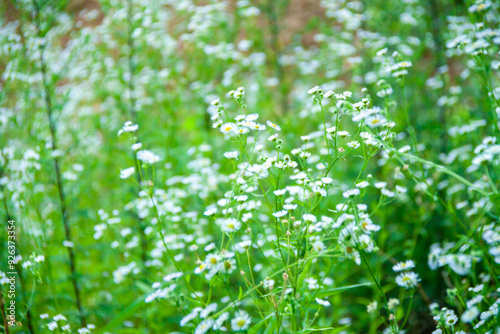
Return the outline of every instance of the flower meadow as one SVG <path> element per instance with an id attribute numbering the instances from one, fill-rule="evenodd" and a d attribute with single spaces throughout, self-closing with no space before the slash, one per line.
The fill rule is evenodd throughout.
<path id="1" fill-rule="evenodd" d="M 0 3 L 0 197 L 1 237 L 0 307 L 3 333 L 316 333 L 369 333 L 500 334 L 500 120 L 500 3 L 496 1 L 444 0 L 94 0 L 90 1 L 18 0 Z"/>

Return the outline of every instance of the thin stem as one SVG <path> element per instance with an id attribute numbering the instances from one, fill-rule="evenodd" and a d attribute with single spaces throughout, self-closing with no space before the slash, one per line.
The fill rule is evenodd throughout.
<path id="1" fill-rule="evenodd" d="M 15 262 L 16 271 L 18 274 L 21 294 L 21 298 L 23 302 L 26 306 L 26 311 L 25 309 L 26 315 L 27 325 L 29 333 L 33 334 L 34 332 L 32 320 L 32 316 L 29 303 L 26 302 L 25 288 L 25 284 L 23 274 L 19 263 Z M 15 221 L 14 217 L 11 215 L 7 201 L 7 197 L 5 193 L 5 187 L 0 184 L 0 195 L 2 199 L 3 204 L 6 217 L 6 222 L 13 220 Z M 16 256 L 19 255 L 19 245 L 15 248 Z M 0 180 L 4 174 L 4 170 L 0 168 Z"/>
<path id="2" fill-rule="evenodd" d="M 45 45 L 42 43 L 39 50 L 39 59 L 41 70 L 43 89 L 44 87 L 44 96 L 45 104 L 49 125 L 51 137 L 51 147 L 54 166 L 56 177 L 56 184 L 58 192 L 60 204 L 60 211 L 64 227 L 65 234 L 65 238 L 68 242 L 72 242 L 71 228 L 69 222 L 69 214 L 67 209 L 64 189 L 57 152 L 57 143 L 56 126 L 53 117 L 53 111 L 51 97 L 51 90 L 48 82 L 46 64 L 44 58 Z M 72 247 L 65 247 L 67 248 L 70 265 L 71 277 L 70 277 L 73 287 L 76 300 L 76 306 L 80 315 L 80 320 L 82 327 L 86 327 L 86 323 L 83 310 L 80 294 L 80 290 L 77 279 L 75 254 Z M 33 0 L 35 11 L 35 24 L 38 37 L 43 40 L 40 25 L 40 8 L 39 3 L 35 0 Z"/>
<path id="3" fill-rule="evenodd" d="M 322 104 L 320 100 L 319 104 L 321 109 L 323 120 L 323 124 L 324 136 L 327 149 L 328 153 L 328 156 L 330 156 L 330 149 L 329 145 L 328 136 L 326 125 L 326 119 L 324 109 Z M 335 145 L 336 147 L 336 142 Z"/>
<path id="4" fill-rule="evenodd" d="M 403 329 L 406 324 L 410 314 L 413 303 L 413 295 L 412 295 L 410 300 L 410 304 L 409 305 L 403 322 L 401 327 L 402 327 Z"/>
<path id="5" fill-rule="evenodd" d="M 0 286 L 0 309 L 2 317 L 4 322 L 4 326 L 5 334 L 9 334 L 10 330 L 9 331 L 9 326 L 6 315 L 5 308 L 5 302 L 3 292 L 3 290 Z"/>
<path id="6" fill-rule="evenodd" d="M 132 0 L 127 0 L 127 37 L 128 53 L 127 62 L 128 60 L 129 77 L 127 82 L 129 91 L 129 111 L 133 123 L 138 125 L 138 117 L 136 108 L 135 91 L 134 78 L 135 68 L 133 59 L 134 55 L 134 42 L 132 34 L 133 33 L 132 14 Z M 141 259 L 143 266 L 147 259 L 147 243 L 143 221 L 139 216 L 137 216 L 139 232 L 141 244 Z M 135 176 L 138 183 L 141 179 L 141 172 L 140 167 L 136 169 Z M 140 142 L 138 134 L 135 134 L 138 142 Z M 136 154 L 134 151 L 134 158 L 136 158 Z"/>
<path id="7" fill-rule="evenodd" d="M 412 142 L 415 153 L 416 154 L 418 154 L 417 146 L 417 142 L 415 136 L 408 112 L 407 107 L 404 88 L 404 82 L 402 81 L 401 87 L 401 91 L 403 103 L 403 107 L 407 123 L 408 128 Z"/>
<path id="8" fill-rule="evenodd" d="M 472 183 L 456 173 L 445 167 L 437 164 L 431 161 L 423 159 L 419 157 L 406 153 L 402 153 L 396 150 L 392 151 L 397 155 L 406 157 L 415 160 L 419 162 L 430 166 L 442 171 L 447 174 L 453 177 L 465 185 L 479 193 L 484 196 L 489 196 L 489 194 L 480 188 L 479 188 L 472 184 Z"/>
<path id="9" fill-rule="evenodd" d="M 387 306 L 387 302 L 386 298 L 385 293 L 378 280 L 374 275 L 369 264 L 366 259 L 366 258 L 362 252 L 363 251 L 358 251 L 369 272 L 372 279 L 380 291 L 383 297 L 385 305 Z"/>

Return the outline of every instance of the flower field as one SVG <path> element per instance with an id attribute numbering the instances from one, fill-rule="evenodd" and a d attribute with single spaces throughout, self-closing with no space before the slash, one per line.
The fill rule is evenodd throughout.
<path id="1" fill-rule="evenodd" d="M 7 0 L 0 3 L 0 250 L 0 327 L 3 333 L 157 334 L 172 333 L 367 333 L 500 334 L 500 2 L 485 0 L 149 0 Z"/>

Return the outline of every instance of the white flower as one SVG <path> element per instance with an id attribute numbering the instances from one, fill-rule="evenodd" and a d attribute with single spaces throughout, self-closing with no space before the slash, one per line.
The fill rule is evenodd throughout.
<path id="1" fill-rule="evenodd" d="M 416 286 L 420 280 L 418 276 L 419 275 L 414 272 L 410 271 L 411 272 L 405 272 L 401 274 L 396 277 L 396 282 L 399 286 L 404 287 L 408 289 L 412 288 Z"/>
<path id="2" fill-rule="evenodd" d="M 310 94 L 314 94 L 320 90 L 320 87 L 318 86 L 316 86 L 314 87 L 307 91 L 309 92 L 306 93 Z"/>
<path id="3" fill-rule="evenodd" d="M 236 317 L 231 320 L 231 329 L 234 331 L 243 331 L 247 329 L 251 323 L 251 319 L 249 315 L 245 312 L 243 311 L 239 311 L 237 312 L 236 312 L 235 316 Z"/>
<path id="4" fill-rule="evenodd" d="M 210 314 L 216 311 L 217 309 L 217 304 L 215 303 L 211 303 L 204 309 L 200 312 L 200 318 L 204 319 Z"/>
<path id="5" fill-rule="evenodd" d="M 207 332 L 212 329 L 213 323 L 214 325 L 214 320 L 210 318 L 202 321 L 196 328 L 194 332 L 196 334 L 203 334 Z"/>
<path id="6" fill-rule="evenodd" d="M 225 152 L 224 155 L 227 159 L 237 159 L 239 154 L 239 152 L 237 151 L 227 151 L 229 152 Z"/>
<path id="7" fill-rule="evenodd" d="M 480 284 L 474 287 L 471 287 L 467 290 L 471 291 L 476 292 L 476 293 L 482 291 L 484 287 L 484 284 Z"/>
<path id="8" fill-rule="evenodd" d="M 331 184 L 333 181 L 333 179 L 329 177 L 325 177 L 321 178 L 321 181 L 325 184 Z"/>
<path id="9" fill-rule="evenodd" d="M 252 128 L 253 129 L 257 131 L 264 131 L 266 128 L 266 126 L 262 124 L 255 123 Z"/>
<path id="10" fill-rule="evenodd" d="M 241 248 L 246 250 L 249 249 L 252 243 L 250 240 L 247 240 L 243 241 L 238 244 Z"/>
<path id="11" fill-rule="evenodd" d="M 236 129 L 236 125 L 233 123 L 226 123 L 221 126 L 220 131 L 224 134 L 234 133 Z"/>
<path id="12" fill-rule="evenodd" d="M 154 153 L 148 150 L 141 150 L 137 152 L 137 159 L 147 164 L 154 164 L 154 163 L 159 161 L 160 159 L 160 157 Z"/>
<path id="13" fill-rule="evenodd" d="M 388 50 L 387 48 L 384 48 L 380 50 L 376 53 L 377 56 L 381 56 L 386 54 Z"/>
<path id="14" fill-rule="evenodd" d="M 365 123 L 372 128 L 378 127 L 383 125 L 387 122 L 386 119 L 385 119 L 380 116 L 371 116 L 367 118 Z"/>
<path id="15" fill-rule="evenodd" d="M 479 304 L 484 298 L 484 296 L 482 295 L 477 295 L 475 296 L 466 302 L 467 308 L 472 308 L 472 306 Z"/>
<path id="16" fill-rule="evenodd" d="M 400 185 L 396 185 L 395 187 L 396 191 L 401 193 L 405 193 L 407 192 L 407 188 L 399 186 Z"/>
<path id="17" fill-rule="evenodd" d="M 273 142 L 277 140 L 278 138 L 278 134 L 273 134 L 275 135 L 272 135 L 269 137 L 268 138 L 269 141 Z"/>
<path id="18" fill-rule="evenodd" d="M 283 196 L 286 192 L 288 190 L 284 189 L 278 189 L 280 190 L 276 190 L 272 192 L 277 196 Z"/>
<path id="19" fill-rule="evenodd" d="M 497 303 L 495 303 L 491 305 L 488 310 L 481 313 L 480 318 L 480 319 L 485 321 L 492 317 L 493 317 L 497 316 L 499 312 L 499 308 Z"/>
<path id="20" fill-rule="evenodd" d="M 326 307 L 330 306 L 330 302 L 326 300 L 321 300 L 323 299 L 316 298 L 315 301 L 320 305 Z"/>
<path id="21" fill-rule="evenodd" d="M 246 116 L 246 121 L 251 122 L 252 122 L 258 119 L 259 118 L 259 114 L 257 113 L 252 113 L 254 114 L 250 114 Z"/>
<path id="22" fill-rule="evenodd" d="M 186 315 L 182 318 L 180 323 L 181 327 L 183 327 L 187 325 L 187 324 L 191 322 L 191 320 L 192 320 L 198 316 L 198 312 L 200 311 L 194 312 L 194 311 Z"/>
<path id="23" fill-rule="evenodd" d="M 175 280 L 182 276 L 182 272 L 175 272 L 170 274 L 169 274 L 163 277 L 163 281 L 168 282 L 174 281 Z"/>
<path id="24" fill-rule="evenodd" d="M 354 186 L 357 188 L 361 188 L 360 189 L 368 187 L 370 185 L 368 181 L 362 181 L 358 183 Z"/>
<path id="25" fill-rule="evenodd" d="M 273 216 L 277 218 L 280 218 L 285 216 L 289 213 L 288 212 L 287 210 L 283 210 L 273 213 Z"/>
<path id="26" fill-rule="evenodd" d="M 229 312 L 223 312 L 219 317 L 215 322 L 215 323 L 213 326 L 213 330 L 220 330 L 223 325 L 225 321 L 229 319 Z"/>
<path id="27" fill-rule="evenodd" d="M 238 196 L 235 198 L 238 203 L 242 203 L 246 201 L 248 198 L 248 196 L 246 195 L 241 195 L 239 196 Z"/>
<path id="28" fill-rule="evenodd" d="M 136 124 L 131 123 L 133 122 L 127 121 L 124 125 L 122 129 L 123 132 L 134 132 L 138 130 L 139 126 Z"/>
<path id="29" fill-rule="evenodd" d="M 70 248 L 74 247 L 74 243 L 70 241 L 66 240 L 63 241 L 63 246 Z"/>
<path id="30" fill-rule="evenodd" d="M 311 214 L 304 214 L 303 217 L 304 221 L 309 222 L 307 221 L 315 223 L 317 220 L 316 216 L 315 216 Z"/>
<path id="31" fill-rule="evenodd" d="M 412 65 L 411 61 L 403 61 L 399 63 L 394 66 L 397 66 L 397 68 L 408 68 L 412 66 Z"/>
<path id="32" fill-rule="evenodd" d="M 337 133 L 339 137 L 344 138 L 349 137 L 350 135 L 348 131 L 340 131 Z"/>
<path id="33" fill-rule="evenodd" d="M 228 218 L 226 219 L 220 220 L 218 221 L 223 231 L 227 233 L 231 233 L 236 231 L 240 229 L 241 227 L 241 222 L 234 218 Z"/>
<path id="34" fill-rule="evenodd" d="M 400 303 L 400 301 L 398 299 L 394 298 L 390 298 L 388 302 L 388 307 L 390 310 L 394 310 Z"/>
<path id="35" fill-rule="evenodd" d="M 346 144 L 346 145 L 352 149 L 355 149 L 360 147 L 360 145 L 358 141 L 352 141 Z"/>
<path id="36" fill-rule="evenodd" d="M 135 169 L 134 167 L 130 167 L 125 169 L 121 171 L 120 172 L 120 178 L 122 179 L 126 179 L 133 175 L 135 173 Z"/>
<path id="37" fill-rule="evenodd" d="M 320 253 L 325 250 L 326 247 L 322 241 L 318 240 L 312 244 L 312 248 L 318 253 Z"/>
<path id="38" fill-rule="evenodd" d="M 398 150 L 399 152 L 404 153 L 408 153 L 411 149 L 410 145 L 406 145 L 404 146 Z"/>
<path id="39" fill-rule="evenodd" d="M 482 320 L 480 321 L 472 328 L 476 329 L 480 328 L 485 322 L 485 320 Z"/>
<path id="40" fill-rule="evenodd" d="M 445 257 L 446 264 L 456 273 L 463 276 L 468 274 L 472 266 L 472 256 L 464 254 L 450 254 Z"/>
<path id="41" fill-rule="evenodd" d="M 274 280 L 267 278 L 263 281 L 263 287 L 268 290 L 272 290 L 274 288 L 275 282 Z"/>
<path id="42" fill-rule="evenodd" d="M 142 147 L 142 143 L 134 143 L 131 147 L 131 148 L 133 151 L 137 151 L 141 149 Z"/>
<path id="43" fill-rule="evenodd" d="M 47 326 L 50 331 L 54 331 L 58 326 L 57 322 L 53 321 L 49 323 L 48 322 Z"/>
<path id="44" fill-rule="evenodd" d="M 237 127 L 239 128 L 235 129 L 234 133 L 235 131 L 235 133 L 240 135 L 245 134 L 249 131 L 247 128 L 243 127 Z"/>
<path id="45" fill-rule="evenodd" d="M 344 192 L 343 195 L 344 198 L 347 198 L 354 197 L 360 194 L 360 190 L 357 188 L 355 188 Z"/>
<path id="46" fill-rule="evenodd" d="M 397 272 L 413 269 L 415 266 L 414 262 L 412 260 L 408 260 L 404 262 L 401 262 L 393 266 L 393 271 Z"/>
<path id="47" fill-rule="evenodd" d="M 445 322 L 446 326 L 453 326 L 458 320 L 458 318 L 452 310 L 449 310 L 444 313 L 445 318 Z"/>
<path id="48" fill-rule="evenodd" d="M 320 284 L 319 286 L 317 279 L 313 278 L 314 277 L 310 277 L 303 280 L 308 284 L 308 288 L 311 290 L 316 290 L 320 288 Z"/>
<path id="49" fill-rule="evenodd" d="M 367 311 L 368 313 L 372 313 L 376 311 L 378 306 L 378 305 L 377 301 L 375 301 L 371 302 L 371 303 L 367 305 Z"/>
<path id="50" fill-rule="evenodd" d="M 332 127 L 326 128 L 326 131 L 330 134 L 334 133 L 336 131 L 336 127 L 334 126 Z"/>
<path id="51" fill-rule="evenodd" d="M 266 123 L 268 127 L 275 129 L 273 130 L 281 131 L 281 127 L 268 120 Z"/>
<path id="52" fill-rule="evenodd" d="M 217 211 L 217 209 L 215 208 L 207 208 L 204 213 L 205 216 L 210 216 L 214 215 Z"/>
<path id="53" fill-rule="evenodd" d="M 385 188 L 382 188 L 381 191 L 382 194 L 388 197 L 395 197 L 395 192 L 389 190 Z"/>

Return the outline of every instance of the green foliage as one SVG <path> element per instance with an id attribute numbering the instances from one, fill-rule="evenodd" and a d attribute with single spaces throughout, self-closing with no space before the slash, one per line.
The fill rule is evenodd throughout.
<path id="1" fill-rule="evenodd" d="M 324 0 L 195 1 L 187 0 L 101 0 L 96 2 L 24 0 L 3 3 L 0 24 L 0 211 L 5 227 L 0 234 L 4 257 L 0 261 L 2 329 L 5 333 L 200 333 L 215 332 L 280 333 L 499 333 L 498 266 L 500 262 L 500 169 L 499 4 L 491 1 L 455 2 L 446 0 L 364 1 Z M 11 301 L 16 302 L 15 323 L 8 314 Z M 10 283 L 11 272 L 17 272 L 14 285 Z"/>

